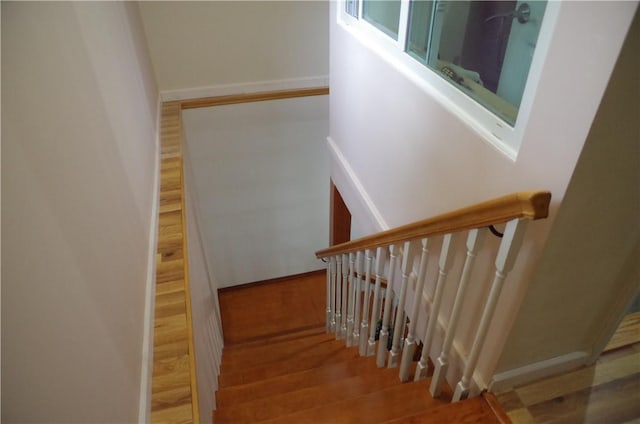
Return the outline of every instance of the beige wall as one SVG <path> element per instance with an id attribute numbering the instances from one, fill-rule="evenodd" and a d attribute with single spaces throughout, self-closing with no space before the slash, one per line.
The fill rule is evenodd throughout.
<path id="1" fill-rule="evenodd" d="M 137 7 L 124 3 L 2 3 L 2 189 L 3 203 L 2 226 L 2 420 L 6 422 L 135 422 L 138 418 L 146 283 L 148 274 L 154 174 L 156 163 L 156 115 L 157 91 L 141 35 Z"/>
<path id="2" fill-rule="evenodd" d="M 547 359 L 574 351 L 598 355 L 615 325 L 640 288 L 640 121 L 640 22 L 637 12 L 634 20 L 572 177 L 535 277 L 515 323 L 499 365 L 498 371 L 513 369 L 541 359 Z"/>
<path id="3" fill-rule="evenodd" d="M 329 96 L 314 96 L 184 110 L 183 117 L 185 140 L 185 156 L 189 158 L 194 178 L 191 188 L 202 217 L 202 237 L 218 287 L 226 287 L 319 270 L 323 264 L 314 257 L 313 252 L 327 243 L 329 194 L 327 188 L 329 173 L 325 142 L 328 129 Z"/>
<path id="4" fill-rule="evenodd" d="M 214 1 L 210 2 L 140 2 L 140 9 L 158 83 L 161 91 L 230 84 L 321 76 L 328 74 L 328 1 Z"/>

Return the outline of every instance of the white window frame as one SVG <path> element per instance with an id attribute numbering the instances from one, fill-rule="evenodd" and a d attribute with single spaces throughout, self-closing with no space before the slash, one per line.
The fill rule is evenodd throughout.
<path id="1" fill-rule="evenodd" d="M 337 23 L 363 44 L 393 66 L 400 72 L 413 81 L 426 93 L 432 97 L 493 146 L 513 161 L 517 158 L 532 107 L 535 95 L 561 6 L 559 1 L 548 1 L 522 99 L 516 120 L 513 126 L 505 121 L 446 80 L 439 74 L 407 53 L 405 48 L 409 23 L 409 14 L 410 0 L 401 0 L 400 22 L 398 40 L 395 40 L 362 18 L 363 14 L 363 0 L 358 1 L 358 19 L 347 14 L 344 0 L 338 0 L 337 5 Z"/>

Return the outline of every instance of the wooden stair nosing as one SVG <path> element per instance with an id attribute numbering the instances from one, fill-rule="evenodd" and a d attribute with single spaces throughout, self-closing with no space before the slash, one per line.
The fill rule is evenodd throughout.
<path id="1" fill-rule="evenodd" d="M 451 390 L 447 388 L 440 399 L 433 399 L 428 395 L 429 378 L 421 381 L 395 385 L 385 389 L 366 394 L 356 398 L 344 400 L 327 405 L 323 405 L 264 421 L 263 424 L 294 423 L 326 423 L 337 424 L 341 423 L 358 424 L 364 422 L 383 422 L 402 415 L 408 416 L 426 411 L 449 402 L 451 398 Z"/>
<path id="2" fill-rule="evenodd" d="M 224 347 L 225 351 L 231 351 L 242 350 L 246 348 L 255 347 L 284 342 L 302 337 L 306 335 L 329 334 L 326 332 L 324 324 L 322 325 L 315 325 L 301 329 L 293 330 L 265 336 L 257 338 L 252 338 L 241 341 L 235 342 L 227 340 L 224 341 L 225 345 Z"/>
<path id="3" fill-rule="evenodd" d="M 359 357 L 357 347 L 346 348 L 343 346 L 336 346 L 334 350 L 318 355 L 305 357 L 297 361 L 293 360 L 285 362 L 277 362 L 253 367 L 249 366 L 247 368 L 226 374 L 222 372 L 219 377 L 219 387 L 221 388 L 248 383 L 277 376 L 323 366 L 327 364 L 341 362 Z"/>
<path id="4" fill-rule="evenodd" d="M 355 376 L 361 373 L 374 372 L 378 369 L 372 357 L 358 357 L 349 360 L 314 368 L 304 370 L 248 383 L 222 388 L 216 393 L 216 402 L 219 408 L 250 400 L 271 396 L 276 389 L 280 393 L 289 392 L 312 386 Z"/>
<path id="5" fill-rule="evenodd" d="M 398 369 L 381 369 L 375 373 L 360 375 L 301 389 L 293 392 L 278 393 L 268 397 L 236 404 L 232 406 L 218 409 L 215 414 L 216 423 L 222 424 L 227 423 L 253 423 L 294 413 L 301 410 L 310 409 L 320 405 L 329 405 L 335 402 L 356 398 L 369 393 L 401 384 L 397 376 Z"/>
<path id="6" fill-rule="evenodd" d="M 221 367 L 221 372 L 231 372 L 247 366 L 255 366 L 283 360 L 287 360 L 293 357 L 311 356 L 317 354 L 338 344 L 345 346 L 344 340 L 336 341 L 334 336 L 325 334 L 305 336 L 299 339 L 293 339 L 285 342 L 248 348 L 243 350 L 237 350 L 223 353 L 223 359 Z"/>
<path id="7" fill-rule="evenodd" d="M 442 405 L 435 408 L 411 415 L 407 415 L 392 419 L 383 423 L 386 424 L 423 424 L 434 423 L 477 424 L 508 424 L 512 421 L 505 422 L 496 417 L 493 410 L 483 397 L 475 397 L 458 402 Z"/>

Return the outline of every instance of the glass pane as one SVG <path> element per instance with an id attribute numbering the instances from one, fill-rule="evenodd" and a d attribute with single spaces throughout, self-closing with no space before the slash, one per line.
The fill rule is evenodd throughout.
<path id="1" fill-rule="evenodd" d="M 363 5 L 363 18 L 394 39 L 397 40 L 398 36 L 400 11 L 401 4 L 400 0 L 364 0 Z"/>
<path id="2" fill-rule="evenodd" d="M 352 16 L 357 18 L 358 16 L 358 0 L 346 0 L 345 3 L 345 7 L 346 13 Z"/>
<path id="3" fill-rule="evenodd" d="M 426 6 L 420 9 L 415 5 L 411 8 L 409 40 L 412 44 L 414 39 L 419 47 L 408 46 L 409 52 L 418 56 L 443 77 L 488 109 L 510 124 L 514 125 L 522 98 L 547 1 L 533 1 L 529 3 L 517 1 L 437 1 L 430 17 L 430 25 L 426 26 L 427 18 Z M 428 34 L 426 54 L 423 49 L 425 30 Z"/>
<path id="4" fill-rule="evenodd" d="M 426 64 L 431 20 L 432 16 L 432 12 L 434 1 L 429 1 L 420 0 L 411 2 L 407 44 L 407 51 L 410 55 Z"/>

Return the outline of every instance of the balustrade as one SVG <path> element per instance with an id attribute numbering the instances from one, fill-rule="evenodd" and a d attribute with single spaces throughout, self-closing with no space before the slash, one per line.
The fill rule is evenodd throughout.
<path id="1" fill-rule="evenodd" d="M 504 281 L 513 267 L 523 240 L 527 221 L 547 217 L 550 196 L 548 192 L 518 193 L 362 239 L 329 248 L 315 254 L 326 261 L 327 277 L 326 331 L 336 333 L 336 339 L 344 339 L 347 347 L 356 346 L 361 356 L 376 356 L 377 367 L 399 367 L 399 379 L 407 382 L 410 378 L 412 360 L 419 342 L 418 327 L 424 328 L 421 357 L 415 368 L 414 380 L 419 380 L 428 376 L 430 360 L 435 364 L 429 392 L 435 397 L 440 396 L 449 369 L 451 353 L 464 310 L 482 309 L 482 313 L 468 357 L 460 357 L 464 368 L 462 377 L 455 387 L 453 401 L 469 397 L 472 381 L 499 298 Z M 506 222 L 504 234 L 495 255 L 495 273 L 487 299 L 472 299 L 483 304 L 479 307 L 466 307 L 470 299 L 466 299 L 473 273 L 474 264 L 488 231 L 486 226 Z M 433 237 L 442 237 L 433 297 L 424 304 L 423 293 L 427 278 L 430 259 L 429 246 Z M 447 288 L 448 278 L 454 268 L 456 255 L 463 257 L 465 250 L 457 249 L 457 239 L 466 233 L 466 254 L 461 269 L 457 287 Z M 455 289 L 455 297 L 452 304 L 443 304 L 444 292 Z M 412 287 L 412 297 L 410 310 L 405 304 Z M 387 271 L 386 287 L 383 287 L 385 267 Z M 401 279 L 395 279 L 399 267 Z M 418 263 L 418 272 L 414 268 L 414 263 Z M 419 254 L 415 249 L 421 245 Z M 431 358 L 431 352 L 438 353 Z"/>

